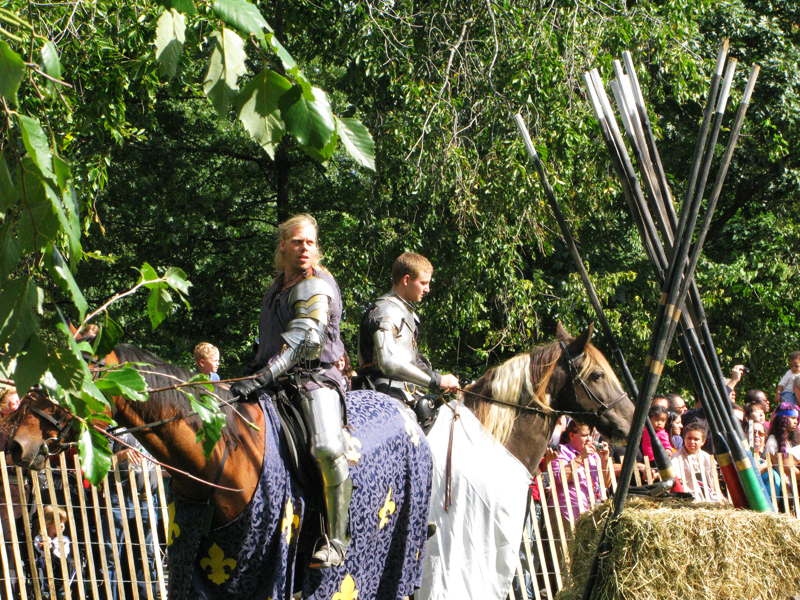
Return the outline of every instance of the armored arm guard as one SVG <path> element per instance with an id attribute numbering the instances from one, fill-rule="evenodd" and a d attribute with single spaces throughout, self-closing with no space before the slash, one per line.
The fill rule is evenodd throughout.
<path id="1" fill-rule="evenodd" d="M 442 377 L 434 371 L 427 372 L 415 364 L 414 358 L 398 345 L 392 332 L 380 328 L 374 335 L 376 354 L 380 368 L 387 376 L 428 388 L 437 388 Z"/>
<path id="2" fill-rule="evenodd" d="M 300 282 L 293 288 L 289 300 L 294 312 L 294 317 L 289 323 L 286 330 L 281 335 L 285 343 L 282 351 L 271 363 L 268 368 L 273 380 L 300 362 L 312 361 L 319 358 L 325 346 L 331 302 L 334 292 L 329 283 L 318 277 L 311 277 Z"/>
<path id="3" fill-rule="evenodd" d="M 442 376 L 430 368 L 424 359 L 419 356 L 416 344 L 417 325 L 416 315 L 391 298 L 377 304 L 377 313 L 378 326 L 373 335 L 375 357 L 384 376 L 429 388 L 438 388 Z"/>

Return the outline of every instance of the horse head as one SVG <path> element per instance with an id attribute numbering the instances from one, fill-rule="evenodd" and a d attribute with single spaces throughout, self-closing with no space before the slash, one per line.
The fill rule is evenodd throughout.
<path id="1" fill-rule="evenodd" d="M 590 343 L 593 332 L 592 324 L 575 339 L 558 322 L 557 339 L 561 352 L 551 379 L 554 397 L 550 407 L 557 411 L 562 411 L 581 421 L 597 428 L 600 433 L 614 441 L 625 439 L 629 431 L 634 409 L 634 405 L 623 390 L 615 373 L 602 353 Z"/>
<path id="2" fill-rule="evenodd" d="M 38 471 L 43 468 L 49 456 L 57 454 L 70 446 L 76 435 L 76 431 L 73 427 L 73 417 L 67 410 L 54 403 L 43 394 L 33 390 L 22 400 L 18 409 L 8 419 L 8 425 L 13 432 L 7 447 L 14 464 L 20 467 Z"/>

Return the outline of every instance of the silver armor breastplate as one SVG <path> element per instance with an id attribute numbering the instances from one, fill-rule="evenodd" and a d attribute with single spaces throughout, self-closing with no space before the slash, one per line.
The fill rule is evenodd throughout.
<path id="1" fill-rule="evenodd" d="M 392 292 L 376 300 L 372 319 L 378 323 L 378 329 L 373 333 L 374 353 L 382 375 L 374 378 L 374 385 L 383 384 L 398 389 L 407 400 L 411 401 L 418 392 L 417 386 L 427 388 L 432 386 L 433 380 L 431 373 L 423 370 L 418 364 L 417 334 L 419 327 L 418 316 L 411 306 Z"/>

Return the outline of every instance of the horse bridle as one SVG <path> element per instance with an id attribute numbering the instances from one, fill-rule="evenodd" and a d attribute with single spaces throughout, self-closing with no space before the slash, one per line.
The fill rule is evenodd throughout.
<path id="1" fill-rule="evenodd" d="M 463 389 L 459 390 L 489 403 L 502 405 L 526 413 L 533 413 L 546 416 L 593 417 L 598 418 L 629 396 L 624 390 L 621 395 L 607 405 L 593 393 L 581 376 L 575 362 L 585 356 L 583 352 L 573 358 L 570 354 L 565 343 L 560 341 L 562 353 L 566 361 L 570 379 L 569 383 L 574 387 L 580 385 L 587 397 L 599 405 L 599 409 L 592 411 L 572 411 L 556 409 L 541 403 L 535 395 L 531 399 L 541 407 L 510 403 Z"/>
<path id="2" fill-rule="evenodd" d="M 566 361 L 570 377 L 570 382 L 573 386 L 579 384 L 588 398 L 599 405 L 600 409 L 593 411 L 587 411 L 587 414 L 592 414 L 600 418 L 604 413 L 610 410 L 623 400 L 629 396 L 624 390 L 621 395 L 607 405 L 588 387 L 585 381 L 580 375 L 575 362 L 585 356 L 585 351 L 572 359 L 565 342 L 561 341 L 559 343 Z"/>
<path id="3" fill-rule="evenodd" d="M 58 432 L 57 436 L 46 439 L 44 445 L 49 456 L 55 456 L 66 450 L 76 446 L 76 442 L 66 442 L 64 441 L 72 429 L 74 421 L 70 412 L 54 403 L 53 406 L 61 410 L 61 416 L 57 419 L 52 415 L 32 405 L 27 407 L 28 410 L 53 425 Z M 51 444 L 54 440 L 57 445 L 56 450 L 51 450 Z"/>

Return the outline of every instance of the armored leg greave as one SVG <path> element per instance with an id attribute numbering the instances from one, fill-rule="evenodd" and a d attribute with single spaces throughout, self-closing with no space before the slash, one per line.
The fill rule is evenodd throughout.
<path id="1" fill-rule="evenodd" d="M 328 537 L 345 547 L 349 544 L 348 525 L 349 506 L 352 493 L 352 481 L 349 476 L 349 470 L 345 456 L 345 448 L 342 430 L 342 413 L 339 394 L 334 390 L 327 388 L 318 388 L 303 395 L 302 406 L 304 417 L 309 430 L 312 454 L 318 462 L 323 479 L 327 516 Z"/>

